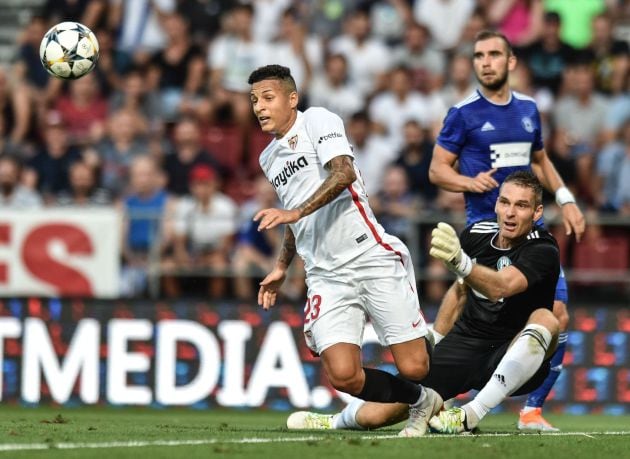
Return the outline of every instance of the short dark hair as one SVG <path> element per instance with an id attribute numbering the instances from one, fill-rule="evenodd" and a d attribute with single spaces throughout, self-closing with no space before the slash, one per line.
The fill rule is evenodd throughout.
<path id="1" fill-rule="evenodd" d="M 504 179 L 503 184 L 510 183 L 523 187 L 533 189 L 535 200 L 535 205 L 538 206 L 542 204 L 543 190 L 542 185 L 534 173 L 528 170 L 519 170 L 510 174 Z"/>
<path id="2" fill-rule="evenodd" d="M 480 41 L 484 41 L 493 38 L 499 38 L 504 42 L 508 56 L 512 55 L 514 54 L 512 46 L 508 39 L 503 33 L 493 30 L 486 29 L 481 31 L 476 34 L 474 41 L 475 44 Z"/>
<path id="3" fill-rule="evenodd" d="M 251 85 L 258 82 L 266 80 L 278 80 L 283 84 L 291 91 L 297 91 L 296 83 L 290 72 L 290 68 L 275 64 L 274 64 L 261 67 L 253 71 L 248 78 L 248 84 Z"/>

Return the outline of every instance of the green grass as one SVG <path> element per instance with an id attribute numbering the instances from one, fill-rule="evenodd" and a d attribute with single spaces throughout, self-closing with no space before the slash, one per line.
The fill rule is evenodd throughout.
<path id="1" fill-rule="evenodd" d="M 534 434 L 518 434 L 515 425 L 516 417 L 511 414 L 489 415 L 480 426 L 482 434 L 497 433 L 511 434 L 506 436 L 445 437 L 431 436 L 420 439 L 395 439 L 378 437 L 395 435 L 401 426 L 370 432 L 324 431 L 289 432 L 284 426 L 287 413 L 264 411 L 239 411 L 217 410 L 200 411 L 181 409 L 120 409 L 108 407 L 58 408 L 26 408 L 0 405 L 0 458 L 89 458 L 94 457 L 119 458 L 183 458 L 187 459 L 213 457 L 246 458 L 362 458 L 427 458 L 434 459 L 451 458 L 482 459 L 515 458 L 556 459 L 561 458 L 629 458 L 630 435 L 605 435 L 592 432 L 630 431 L 630 417 L 549 415 L 548 419 L 565 432 L 587 432 L 588 435 L 555 436 Z M 60 449 L 55 445 L 62 443 L 153 442 L 199 440 L 207 443 L 197 445 L 121 447 Z M 46 450 L 1 451 L 12 444 L 45 445 Z M 274 443 L 241 443 L 244 438 L 275 439 Z"/>

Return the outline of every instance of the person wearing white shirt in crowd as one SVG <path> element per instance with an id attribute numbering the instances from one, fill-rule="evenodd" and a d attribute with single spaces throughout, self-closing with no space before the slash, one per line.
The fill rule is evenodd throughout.
<path id="1" fill-rule="evenodd" d="M 304 92 L 309 87 L 312 76 L 321 72 L 323 61 L 323 45 L 319 37 L 308 34 L 308 30 L 304 26 L 295 8 L 288 8 L 283 13 L 280 20 L 279 31 L 278 35 L 274 41 L 270 43 L 271 53 L 275 56 L 282 56 L 283 64 L 290 68 L 299 90 Z"/>
<path id="2" fill-rule="evenodd" d="M 429 361 L 426 340 L 428 330 L 420 308 L 409 251 L 400 240 L 386 233 L 376 220 L 369 206 L 365 188 L 356 167 L 341 118 L 325 109 L 317 107 L 301 112 L 297 110 L 299 97 L 288 67 L 269 65 L 253 71 L 248 80 L 253 111 L 263 131 L 275 137 L 260 155 L 260 167 L 274 187 L 283 208 L 264 208 L 253 217 L 259 222 L 258 231 L 264 231 L 285 224 L 284 236 L 275 267 L 260 283 L 258 302 L 266 310 L 273 306 L 292 260 L 297 252 L 304 261 L 308 290 L 304 324 L 305 339 L 310 350 L 321 357 L 324 368 L 333 388 L 367 400 L 410 404 L 410 419 L 417 419 L 421 413 L 438 411 L 436 394 L 415 383 L 427 373 Z M 362 367 L 361 358 L 362 337 L 367 317 L 371 317 L 374 328 L 382 343 L 389 346 L 399 372 L 398 376 L 376 369 Z M 287 426 L 303 425 L 306 419 L 296 412 L 287 422 Z"/>
<path id="3" fill-rule="evenodd" d="M 248 125 L 250 116 L 246 81 L 249 73 L 258 67 L 267 63 L 270 58 L 270 49 L 268 43 L 256 41 L 253 37 L 252 30 L 253 7 L 248 4 L 238 4 L 229 12 L 225 22 L 227 31 L 212 41 L 208 56 L 208 66 L 210 70 L 210 84 L 211 96 L 216 107 L 227 107 L 231 108 L 234 121 L 242 125 Z"/>
<path id="4" fill-rule="evenodd" d="M 35 191 L 20 184 L 22 170 L 22 166 L 17 157 L 6 155 L 0 155 L 0 209 L 32 209 L 42 207 L 42 199 Z"/>
<path id="5" fill-rule="evenodd" d="M 338 114 L 342 119 L 347 120 L 350 115 L 357 112 L 363 108 L 364 103 L 364 99 L 356 86 L 349 83 L 346 58 L 340 54 L 333 54 L 326 57 L 325 68 L 325 73 L 321 75 L 315 74 L 308 93 L 310 106 L 320 106 L 325 108 Z"/>
<path id="6" fill-rule="evenodd" d="M 177 0 L 136 0 L 132 1 L 116 0 L 109 0 L 110 8 L 110 19 L 112 24 L 120 24 L 120 29 L 116 50 L 129 56 L 130 60 L 146 57 L 166 46 L 166 36 L 160 23 L 161 15 L 175 12 Z"/>
<path id="7" fill-rule="evenodd" d="M 369 116 L 364 110 L 353 114 L 347 123 L 348 139 L 352 147 L 354 156 L 354 161 L 361 173 L 361 176 L 367 190 L 368 196 L 374 196 L 381 188 L 384 174 L 388 165 L 396 160 L 397 153 L 397 149 L 393 148 L 388 138 L 374 132 Z"/>
<path id="8" fill-rule="evenodd" d="M 383 41 L 371 36 L 371 26 L 369 12 L 364 9 L 358 9 L 350 14 L 345 23 L 345 33 L 336 37 L 330 42 L 329 51 L 334 54 L 343 54 L 348 61 L 351 84 L 355 85 L 364 96 L 370 95 L 383 86 L 385 76 L 390 66 L 390 51 Z"/>
<path id="9" fill-rule="evenodd" d="M 435 49 L 433 45 L 430 31 L 426 26 L 412 21 L 405 29 L 404 42 L 394 49 L 394 65 L 404 65 L 408 67 L 412 76 L 412 86 L 416 89 L 425 92 L 430 92 L 442 86 L 447 65 L 446 57 L 443 51 Z"/>
<path id="10" fill-rule="evenodd" d="M 458 45 L 460 38 L 469 18 L 472 14 L 476 4 L 475 0 L 421 0 L 414 3 L 413 14 L 416 21 L 427 26 L 431 32 L 436 48 L 443 50 L 449 50 Z"/>
<path id="11" fill-rule="evenodd" d="M 174 252 L 176 264 L 181 268 L 210 268 L 218 271 L 225 270 L 229 266 L 228 257 L 232 244 L 232 239 L 237 230 L 238 207 L 232 199 L 218 191 L 218 184 L 215 171 L 209 166 L 205 164 L 197 164 L 191 170 L 189 176 L 191 195 L 181 198 L 175 207 L 174 238 Z M 210 278 L 209 292 L 210 296 L 215 298 L 220 297 L 225 293 L 225 279 L 220 277 Z"/>
<path id="12" fill-rule="evenodd" d="M 442 116 L 446 113 L 446 109 L 441 103 L 440 98 L 433 96 L 426 96 L 419 92 L 411 89 L 410 75 L 408 69 L 402 65 L 391 71 L 389 78 L 389 90 L 375 96 L 369 106 L 370 117 L 389 138 L 395 150 L 399 149 L 403 142 L 403 125 L 409 120 L 415 120 L 425 127 L 437 132 L 441 123 Z"/>

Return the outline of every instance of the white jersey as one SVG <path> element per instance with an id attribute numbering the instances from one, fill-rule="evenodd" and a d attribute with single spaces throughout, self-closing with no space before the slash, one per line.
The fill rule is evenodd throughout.
<path id="1" fill-rule="evenodd" d="M 330 173 L 323 166 L 336 156 L 346 155 L 354 158 L 341 118 L 324 108 L 316 107 L 298 113 L 296 121 L 284 137 L 272 140 L 260 156 L 260 164 L 264 173 L 273 186 L 284 208 L 295 209 L 313 195 Z M 330 271 L 352 260 L 378 243 L 382 244 L 384 230 L 377 222 L 369 206 L 365 188 L 356 165 L 357 180 L 332 201 L 311 214 L 290 225 L 296 240 L 296 250 L 304 261 L 306 271 Z"/>

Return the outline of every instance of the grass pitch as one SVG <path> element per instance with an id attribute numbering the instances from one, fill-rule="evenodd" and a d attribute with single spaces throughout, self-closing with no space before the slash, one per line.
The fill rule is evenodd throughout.
<path id="1" fill-rule="evenodd" d="M 558 434 L 520 434 L 516 428 L 516 416 L 512 414 L 491 414 L 482 422 L 480 435 L 455 437 L 432 435 L 417 439 L 395 439 L 400 426 L 369 432 L 327 431 L 288 431 L 284 425 L 288 413 L 265 411 L 249 411 L 165 409 L 138 409 L 105 407 L 57 408 L 28 408 L 0 405 L 0 458 L 136 458 L 140 457 L 161 458 L 300 458 L 379 458 L 463 458 L 470 459 L 517 458 L 553 459 L 566 458 L 630 458 L 630 416 L 574 416 L 548 414 L 548 419 L 563 430 Z"/>

